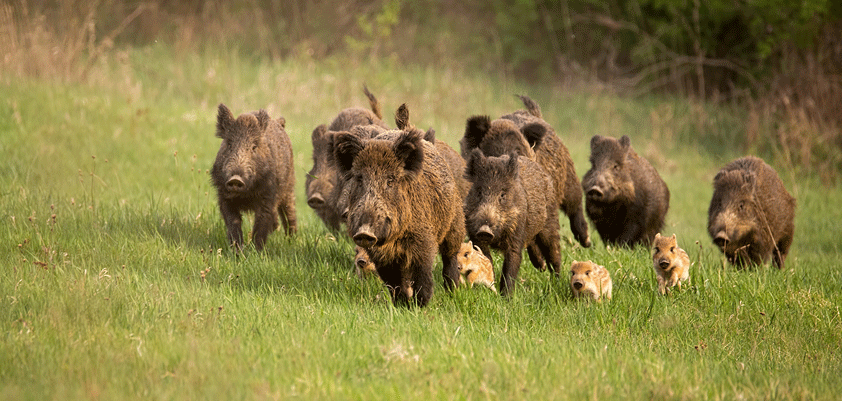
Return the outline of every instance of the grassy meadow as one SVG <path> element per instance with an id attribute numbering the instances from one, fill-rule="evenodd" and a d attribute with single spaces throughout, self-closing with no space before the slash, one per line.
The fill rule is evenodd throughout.
<path id="1" fill-rule="evenodd" d="M 132 50 L 116 50 L 97 60 L 83 81 L 22 78 L 0 72 L 0 264 L 0 399 L 706 399 L 837 399 L 842 393 L 842 253 L 842 190 L 805 173 L 775 165 L 798 204 L 795 241 L 783 271 L 767 265 L 743 271 L 726 265 L 705 231 L 712 178 L 723 164 L 753 150 L 739 148 L 745 115 L 739 108 L 658 97 L 622 98 L 596 87 L 572 90 L 524 85 L 506 78 L 403 65 L 390 59 L 347 59 L 271 61 L 241 57 L 235 52 L 181 52 L 161 44 Z M 675 234 L 692 259 L 691 285 L 664 298 L 658 295 L 649 249 L 607 249 L 593 229 L 594 247 L 585 250 L 573 242 L 566 219 L 562 219 L 562 261 L 591 259 L 609 268 L 614 281 L 614 300 L 599 305 L 572 301 L 565 274 L 560 281 L 523 263 L 520 286 L 505 300 L 482 288 L 446 292 L 441 285 L 439 262 L 434 271 L 438 287 L 428 308 L 394 308 L 377 278 L 359 279 L 352 270 L 353 243 L 343 234 L 329 232 L 305 204 L 303 185 L 311 163 L 310 133 L 316 125 L 329 122 L 341 108 L 367 105 L 362 89 L 364 82 L 377 95 L 387 116 L 405 101 L 416 126 L 435 128 L 439 137 L 457 149 L 466 118 L 476 114 L 501 115 L 522 107 L 514 93 L 530 94 L 570 150 L 580 177 L 587 171 L 591 135 L 630 135 L 634 148 L 657 168 L 673 193 L 664 234 Z M 222 101 L 236 114 L 260 108 L 285 119 L 294 146 L 299 233 L 292 237 L 272 233 L 263 254 L 249 250 L 240 258 L 229 252 L 208 173 L 220 141 L 214 135 L 217 105 Z"/>

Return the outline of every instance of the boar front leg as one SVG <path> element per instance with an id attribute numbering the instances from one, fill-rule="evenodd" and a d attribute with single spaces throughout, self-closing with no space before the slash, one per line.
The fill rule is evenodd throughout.
<path id="1" fill-rule="evenodd" d="M 226 227 L 227 237 L 228 243 L 236 253 L 237 252 L 241 251 L 243 246 L 242 225 L 242 215 L 240 211 L 234 208 L 227 202 L 220 202 L 220 212 Z"/>
<path id="2" fill-rule="evenodd" d="M 517 244 L 517 246 L 510 246 L 505 251 L 501 280 L 500 281 L 500 292 L 502 296 L 506 296 L 513 289 L 517 279 L 522 259 L 523 244 Z"/>
<path id="3" fill-rule="evenodd" d="M 260 207 L 255 212 L 255 220 L 252 232 L 252 238 L 254 242 L 255 248 L 259 251 L 263 249 L 269 234 L 277 228 L 278 222 L 278 216 L 277 209 L 271 208 L 268 209 Z"/>

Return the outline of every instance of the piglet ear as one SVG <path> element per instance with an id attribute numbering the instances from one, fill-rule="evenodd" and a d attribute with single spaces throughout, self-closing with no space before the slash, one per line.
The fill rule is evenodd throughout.
<path id="1" fill-rule="evenodd" d="M 660 233 L 656 233 L 655 237 L 654 238 L 655 241 L 657 241 L 662 237 Z"/>
<path id="2" fill-rule="evenodd" d="M 474 148 L 469 155 L 468 161 L 465 170 L 465 174 L 466 178 L 473 177 L 480 175 L 483 169 L 485 163 L 485 157 L 482 151 L 478 148 Z"/>
<path id="3" fill-rule="evenodd" d="M 626 149 L 630 148 L 631 144 L 630 143 L 630 139 L 627 135 L 623 135 L 620 139 L 619 142 L 621 146 L 625 149 Z"/>
<path id="4" fill-rule="evenodd" d="M 470 154 L 471 150 L 477 148 L 482 142 L 483 139 L 490 129 L 490 117 L 486 116 L 473 116 L 467 120 L 465 132 L 462 141 L 460 142 L 462 154 L 466 155 Z"/>
<path id="5" fill-rule="evenodd" d="M 523 135 L 531 147 L 535 148 L 537 146 L 541 143 L 544 137 L 547 133 L 546 127 L 539 123 L 532 123 L 525 126 L 521 128 Z"/>
<path id="6" fill-rule="evenodd" d="M 409 113 L 408 108 L 404 102 L 397 110 L 395 116 L 395 121 L 397 129 L 401 130 L 405 130 L 410 128 L 409 117 Z"/>
<path id="7" fill-rule="evenodd" d="M 219 104 L 218 110 L 217 125 L 217 129 L 216 136 L 220 138 L 227 138 L 227 134 L 230 130 L 235 121 L 232 113 L 228 107 L 221 103 Z"/>
<path id="8" fill-rule="evenodd" d="M 418 172 L 422 169 L 424 158 L 424 150 L 421 135 L 421 131 L 417 130 L 405 131 L 398 136 L 393 146 L 393 150 L 397 158 L 404 163 L 404 169 L 410 172 Z"/>
<path id="9" fill-rule="evenodd" d="M 344 173 L 350 171 L 353 165 L 355 158 L 364 147 L 364 144 L 360 138 L 346 131 L 334 133 L 334 156 L 340 169 Z"/>
<path id="10" fill-rule="evenodd" d="M 261 109 L 257 112 L 256 117 L 258 122 L 259 130 L 260 132 L 264 132 L 267 129 L 269 122 L 271 119 L 267 112 L 263 109 Z"/>

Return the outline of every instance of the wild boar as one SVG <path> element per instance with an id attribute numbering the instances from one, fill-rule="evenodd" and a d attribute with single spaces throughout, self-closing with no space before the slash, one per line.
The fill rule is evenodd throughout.
<path id="1" fill-rule="evenodd" d="M 216 135 L 223 140 L 211 170 L 211 179 L 217 190 L 219 208 L 226 226 L 228 242 L 239 252 L 244 244 L 241 225 L 243 211 L 253 211 L 255 215 L 252 238 L 256 250 L 262 250 L 269 234 L 277 228 L 279 215 L 287 234 L 296 232 L 297 222 L 293 190 L 294 182 L 292 149 L 283 118 L 272 120 L 265 110 L 244 114 L 235 119 L 232 113 L 224 104 L 219 104 Z"/>
<path id="2" fill-rule="evenodd" d="M 666 184 L 651 164 L 632 150 L 629 137 L 625 135 L 618 139 L 596 135 L 591 138 L 591 151 L 590 160 L 592 167 L 584 176 L 582 186 L 586 196 L 586 211 L 597 231 L 605 243 L 628 247 L 633 247 L 638 244 L 649 246 L 655 236 L 661 229 L 669 207 L 670 193 Z"/>
<path id="3" fill-rule="evenodd" d="M 464 217 L 455 181 L 448 166 L 432 144 L 422 139 L 423 131 L 413 129 L 394 132 L 389 136 L 367 139 L 349 132 L 336 133 L 334 154 L 341 172 L 347 179 L 347 232 L 358 246 L 365 248 L 380 277 L 391 291 L 393 303 L 408 304 L 413 301 L 420 306 L 427 305 L 433 294 L 432 270 L 437 249 L 442 258 L 445 287 L 452 288 L 459 279 L 456 257 L 465 234 Z"/>
<path id="4" fill-rule="evenodd" d="M 560 262 L 559 225 L 552 180 L 536 162 L 513 153 L 497 157 L 487 157 L 478 149 L 474 149 L 467 164 L 466 176 L 472 185 L 464 204 L 467 231 L 471 241 L 478 246 L 486 256 L 492 247 L 505 252 L 500 285 L 500 293 L 505 296 L 512 290 L 519 272 L 524 247 L 529 246 L 530 259 L 537 269 L 543 269 L 543 260 L 547 261 L 552 271 L 557 274 Z"/>
<path id="5" fill-rule="evenodd" d="M 738 265 L 767 263 L 771 255 L 776 266 L 782 269 L 794 236 L 794 219 L 796 200 L 786 189 L 776 171 L 760 158 L 749 156 L 730 162 L 719 171 L 713 181 L 714 191 L 708 213 L 708 230 L 711 237 L 730 262 Z"/>

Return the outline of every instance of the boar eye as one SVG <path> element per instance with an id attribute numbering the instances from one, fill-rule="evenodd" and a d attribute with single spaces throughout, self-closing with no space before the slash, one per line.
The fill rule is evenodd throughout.
<path id="1" fill-rule="evenodd" d="M 506 199 L 506 194 L 507 193 L 503 192 L 499 195 L 500 200 L 503 201 Z"/>
<path id="2" fill-rule="evenodd" d="M 670 250 L 671 253 L 674 252 L 674 247 L 671 247 Z"/>
<path id="3" fill-rule="evenodd" d="M 394 185 L 395 181 L 396 181 L 396 177 L 392 175 L 391 175 L 387 177 L 386 182 L 387 185 L 390 186 Z"/>
<path id="4" fill-rule="evenodd" d="M 613 169 L 616 171 L 620 171 L 620 165 L 618 164 L 614 164 Z"/>
<path id="5" fill-rule="evenodd" d="M 591 271 L 589 270 L 585 272 L 585 275 L 588 276 L 590 275 Z"/>

